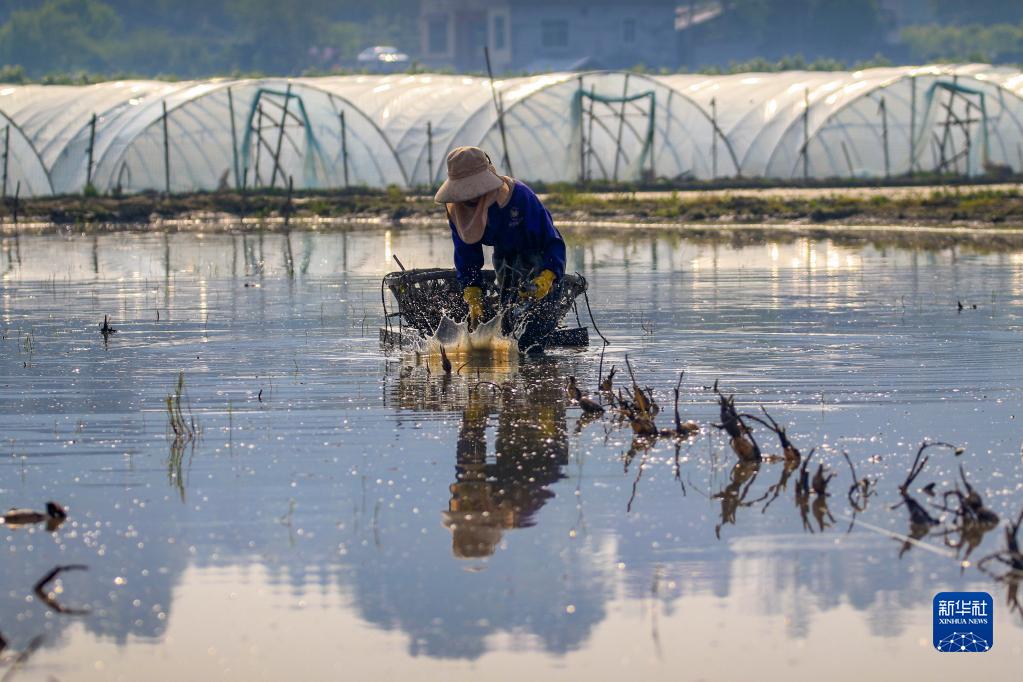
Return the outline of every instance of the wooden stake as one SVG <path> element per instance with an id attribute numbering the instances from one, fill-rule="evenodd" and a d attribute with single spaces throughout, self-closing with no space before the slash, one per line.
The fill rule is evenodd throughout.
<path id="1" fill-rule="evenodd" d="M 283 171 L 280 167 L 280 154 L 281 154 L 285 128 L 291 96 L 292 84 L 290 83 L 286 87 L 285 99 L 282 116 L 278 133 L 278 137 L 274 154 L 274 167 L 271 180 L 271 190 L 275 185 L 276 178 L 279 170 L 283 173 Z"/>
<path id="2" fill-rule="evenodd" d="M 968 99 L 964 98 L 966 102 L 965 120 L 961 126 L 963 130 L 965 138 L 965 157 L 964 155 L 965 171 L 964 173 L 968 178 L 971 174 L 970 156 L 972 147 L 972 141 L 969 128 L 972 112 L 972 102 Z M 957 163 L 957 172 L 958 170 L 958 161 Z"/>
<path id="3" fill-rule="evenodd" d="M 163 140 L 164 163 L 165 177 L 165 194 L 170 195 L 170 172 L 169 151 L 168 118 L 166 100 L 162 104 L 162 118 Z"/>
<path id="4" fill-rule="evenodd" d="M 3 158 L 2 181 L 2 193 L 0 193 L 0 197 L 6 198 L 7 193 L 8 179 L 9 151 L 10 125 L 9 124 L 5 127 L 4 136 L 4 149 Z"/>
<path id="5" fill-rule="evenodd" d="M 263 121 L 264 115 L 261 101 L 257 107 L 258 118 L 257 119 L 257 150 L 254 168 L 253 179 L 253 187 L 255 188 L 259 186 L 262 180 L 259 171 L 261 152 L 263 144 L 262 132 L 263 128 Z"/>
<path id="6" fill-rule="evenodd" d="M 593 131 L 594 113 L 595 91 L 594 86 L 591 84 L 589 95 L 590 95 L 589 106 L 589 117 L 587 131 L 587 142 L 588 146 L 586 159 L 587 165 L 586 180 L 592 180 L 592 163 L 594 154 L 593 145 Z M 606 169 L 604 172 L 606 181 Z"/>
<path id="7" fill-rule="evenodd" d="M 803 129 L 803 136 L 804 140 L 802 154 L 803 152 L 803 176 L 804 182 L 808 180 L 809 171 L 808 170 L 808 160 L 809 126 L 808 122 L 809 106 L 809 89 L 804 90 L 804 109 L 802 117 Z"/>
<path id="8" fill-rule="evenodd" d="M 434 177 L 433 172 L 433 145 L 432 122 L 427 120 L 427 184 L 432 190 Z"/>
<path id="9" fill-rule="evenodd" d="M 716 97 L 711 99 L 711 109 L 712 125 L 713 129 L 712 134 L 712 178 L 716 178 L 718 174 L 717 143 L 718 131 Z"/>
<path id="10" fill-rule="evenodd" d="M 288 178 L 288 183 L 286 199 L 284 210 L 284 223 L 285 227 L 288 227 L 290 223 L 290 217 L 293 210 L 292 198 L 293 190 L 293 176 L 289 175 Z"/>
<path id="11" fill-rule="evenodd" d="M 841 146 L 845 160 L 846 161 L 850 177 L 854 177 L 854 169 L 848 149 L 845 140 L 841 140 Z"/>
<path id="12" fill-rule="evenodd" d="M 95 133 L 97 118 L 95 113 L 91 116 L 89 142 L 87 150 L 87 174 L 86 189 L 90 188 L 92 184 L 92 175 L 94 155 L 94 149 Z"/>
<path id="13" fill-rule="evenodd" d="M 879 109 L 882 119 L 882 133 L 884 161 L 884 173 L 886 179 L 890 178 L 889 136 L 888 133 L 888 122 L 885 98 L 882 96 L 880 99 Z"/>
<path id="14" fill-rule="evenodd" d="M 909 155 L 910 153 L 909 166 L 910 173 L 914 173 L 917 169 L 916 150 L 916 120 L 917 98 L 916 78 L 914 75 L 911 79 L 910 136 Z"/>
<path id="15" fill-rule="evenodd" d="M 650 175 L 651 179 L 656 178 L 656 159 L 655 155 L 656 143 L 656 101 L 654 93 L 652 91 L 649 96 L 649 104 L 650 108 L 649 115 L 649 131 L 648 148 L 650 163 Z"/>
<path id="16" fill-rule="evenodd" d="M 235 187 L 238 188 L 242 187 L 241 179 L 239 171 L 239 164 L 235 117 L 232 89 L 228 86 L 227 90 L 231 133 L 233 166 Z"/>
<path id="17" fill-rule="evenodd" d="M 584 92 L 583 81 L 581 74 L 578 78 L 577 96 L 579 103 L 579 119 L 578 123 L 579 127 L 580 143 L 580 162 L 579 183 L 585 182 L 586 137 L 583 116 L 583 96 Z"/>
<path id="18" fill-rule="evenodd" d="M 346 121 L 344 109 L 339 114 L 341 130 L 341 144 L 343 163 L 343 167 L 345 187 L 348 188 L 349 184 L 349 170 L 347 146 Z"/>

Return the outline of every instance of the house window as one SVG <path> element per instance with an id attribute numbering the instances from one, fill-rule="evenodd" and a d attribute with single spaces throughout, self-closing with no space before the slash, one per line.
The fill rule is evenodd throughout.
<path id="1" fill-rule="evenodd" d="M 494 49 L 497 50 L 502 50 L 506 49 L 507 42 L 506 35 L 506 18 L 502 15 L 496 15 L 493 19 Z"/>
<path id="2" fill-rule="evenodd" d="M 625 19 L 622 24 L 623 28 L 623 41 L 626 43 L 634 43 L 636 40 L 636 19 Z"/>
<path id="3" fill-rule="evenodd" d="M 448 41 L 448 17 L 442 15 L 431 17 L 427 20 L 427 49 L 429 53 L 436 54 L 446 54 L 449 52 Z"/>
<path id="4" fill-rule="evenodd" d="M 568 46 L 568 20 L 545 20 L 541 22 L 541 43 L 543 47 L 550 48 L 563 48 Z"/>

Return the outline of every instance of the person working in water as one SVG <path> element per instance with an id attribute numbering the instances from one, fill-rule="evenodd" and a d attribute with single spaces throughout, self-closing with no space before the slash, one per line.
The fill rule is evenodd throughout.
<path id="1" fill-rule="evenodd" d="M 447 156 L 448 177 L 436 194 L 435 201 L 446 206 L 454 247 L 454 263 L 472 327 L 484 318 L 483 245 L 493 246 L 493 261 L 500 304 L 502 308 L 522 302 L 534 304 L 529 323 L 519 333 L 519 347 L 524 350 L 541 343 L 557 324 L 557 315 L 553 314 L 565 268 L 566 251 L 564 240 L 554 225 L 550 214 L 533 191 L 520 181 L 498 174 L 488 155 L 478 147 L 458 147 Z"/>

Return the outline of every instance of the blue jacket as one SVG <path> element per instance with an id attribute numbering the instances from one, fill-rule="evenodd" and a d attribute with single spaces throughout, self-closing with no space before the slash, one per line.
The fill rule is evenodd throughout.
<path id="1" fill-rule="evenodd" d="M 485 232 L 481 241 L 471 245 L 465 243 L 459 236 L 452 221 L 449 219 L 454 245 L 454 260 L 458 279 L 463 288 L 469 286 L 481 286 L 480 272 L 484 264 L 483 245 L 494 246 L 495 256 L 510 259 L 521 252 L 542 255 L 543 267 L 552 270 L 559 280 L 564 274 L 566 257 L 565 243 L 554 225 L 550 214 L 532 190 L 517 179 L 508 203 L 502 208 L 496 202 L 489 207 Z"/>

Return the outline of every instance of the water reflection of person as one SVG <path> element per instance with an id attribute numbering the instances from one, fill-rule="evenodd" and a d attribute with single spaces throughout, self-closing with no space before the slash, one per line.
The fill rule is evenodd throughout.
<path id="1" fill-rule="evenodd" d="M 534 526 L 536 512 L 555 495 L 548 487 L 563 477 L 562 468 L 568 460 L 565 404 L 560 380 L 550 370 L 549 362 L 523 366 L 515 384 L 506 383 L 499 388 L 484 384 L 471 391 L 464 411 L 456 448 L 456 480 L 450 487 L 451 496 L 448 510 L 443 514 L 445 526 L 453 532 L 452 551 L 457 558 L 481 558 L 493 555 L 506 529 Z M 498 419 L 493 460 L 487 460 L 486 425 L 493 411 Z"/>

